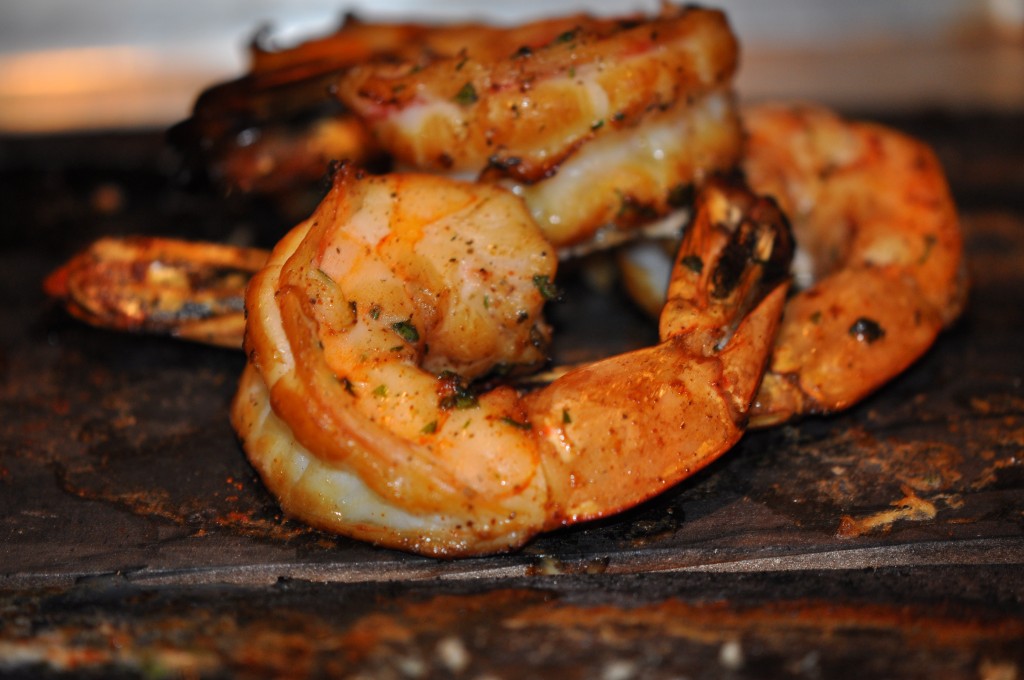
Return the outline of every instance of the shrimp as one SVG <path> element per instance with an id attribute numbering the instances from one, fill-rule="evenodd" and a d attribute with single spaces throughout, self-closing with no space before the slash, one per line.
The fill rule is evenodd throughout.
<path id="1" fill-rule="evenodd" d="M 66 309 L 75 317 L 93 325 L 125 331 L 145 331 L 230 348 L 241 348 L 245 322 L 243 310 L 244 290 L 251 276 L 264 266 L 269 253 L 259 249 L 150 237 L 100 238 L 48 276 L 43 289 L 51 296 L 64 301 Z"/>
<path id="2" fill-rule="evenodd" d="M 802 289 L 788 301 L 769 367 L 751 413 L 751 427 L 765 427 L 803 415 L 835 412 L 853 405 L 907 368 L 933 344 L 939 332 L 958 317 L 966 298 L 962 242 L 956 210 L 940 166 L 932 151 L 920 142 L 888 128 L 873 123 L 847 121 L 817 106 L 765 104 L 744 111 L 747 145 L 742 166 L 750 186 L 759 193 L 774 197 L 792 222 L 798 247 L 795 281 Z M 635 272 L 626 276 L 642 289 L 645 308 L 656 308 L 663 297 Z M 657 252 L 648 246 L 644 257 Z"/>
<path id="3" fill-rule="evenodd" d="M 337 96 L 371 126 L 379 142 L 402 167 L 497 182 L 522 196 L 548 239 L 557 247 L 578 249 L 591 242 L 616 241 L 686 206 L 694 185 L 737 162 L 741 145 L 740 125 L 730 85 L 737 65 L 738 44 L 722 12 L 691 7 L 679 9 L 664 5 L 660 15 L 602 19 L 581 15 L 543 21 L 512 28 L 460 27 L 435 29 L 398 59 L 371 60 L 352 66 L 338 81 Z"/>
<path id="4" fill-rule="evenodd" d="M 367 176 L 343 166 L 319 209 L 280 242 L 247 290 L 247 364 L 232 409 L 232 421 L 251 462 L 287 513 L 324 529 L 380 545 L 442 558 L 515 550 L 539 532 L 618 512 L 665 490 L 721 455 L 740 437 L 778 325 L 786 293 L 792 244 L 787 224 L 772 203 L 728 187 L 708 187 L 696 223 L 683 242 L 660 327 L 660 344 L 583 366 L 539 390 L 525 394 L 503 384 L 483 392 L 472 388 L 471 380 L 539 364 L 550 332 L 541 314 L 558 266 L 554 250 L 517 197 L 498 187 L 418 174 Z"/>

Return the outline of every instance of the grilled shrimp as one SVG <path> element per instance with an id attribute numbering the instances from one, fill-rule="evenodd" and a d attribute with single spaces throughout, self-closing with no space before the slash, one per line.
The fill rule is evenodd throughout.
<path id="1" fill-rule="evenodd" d="M 207 89 L 198 98 L 191 117 L 171 130 L 170 138 L 186 157 L 188 169 L 233 192 L 255 192 L 276 197 L 287 215 L 306 215 L 310 199 L 322 195 L 321 180 L 331 160 L 344 160 L 386 170 L 393 156 L 408 168 L 478 177 L 503 184 L 523 196 L 547 235 L 557 246 L 578 251 L 621 241 L 636 233 L 678 226 L 681 204 L 689 208 L 690 189 L 709 174 L 735 164 L 740 149 L 740 127 L 730 88 L 739 49 L 721 12 L 664 6 L 660 15 L 602 19 L 579 15 L 543 20 L 512 28 L 466 23 L 441 26 L 368 23 L 349 15 L 337 32 L 282 50 L 267 49 L 259 36 L 252 42 L 248 75 Z"/>
<path id="2" fill-rule="evenodd" d="M 760 105 L 744 112 L 748 136 L 743 168 L 750 185 L 756 192 L 774 197 L 791 220 L 798 247 L 795 281 L 802 289 L 788 301 L 769 367 L 752 411 L 751 426 L 769 426 L 803 414 L 828 413 L 849 407 L 907 368 L 931 346 L 940 331 L 958 317 L 966 296 L 961 234 L 955 208 L 941 168 L 932 151 L 918 141 L 877 124 L 846 121 L 823 108 L 805 105 Z M 663 297 L 650 287 L 657 276 L 629 278 L 641 287 L 649 309 L 658 309 Z"/>
<path id="3" fill-rule="evenodd" d="M 725 187 L 709 189 L 699 218 L 684 240 L 661 324 L 661 344 L 580 367 L 540 390 L 523 394 L 505 384 L 483 392 L 473 390 L 472 379 L 541 362 L 549 332 L 541 313 L 556 271 L 556 254 L 517 197 L 500 188 L 424 175 L 362 176 L 346 167 L 315 214 L 285 237 L 247 291 L 247 365 L 232 410 L 232 420 L 252 463 L 287 513 L 332 532 L 422 554 L 449 557 L 513 550 L 541 531 L 618 512 L 661 492 L 721 455 L 740 437 L 774 337 L 786 293 L 792 245 L 788 228 L 773 204 Z"/>
<path id="4" fill-rule="evenodd" d="M 338 80 L 338 97 L 370 125 L 382 146 L 407 168 L 499 182 L 523 197 L 548 239 L 558 248 L 572 247 L 648 224 L 672 212 L 693 187 L 710 174 L 733 165 L 738 159 L 742 137 L 730 87 L 739 48 L 723 14 L 713 10 L 664 6 L 660 15 L 602 19 L 581 15 L 532 23 L 511 29 L 477 26 L 434 29 L 404 54 L 354 65 Z"/>
<path id="5" fill-rule="evenodd" d="M 484 179 L 508 187 L 524 199 L 545 234 L 563 256 L 613 245 L 641 226 L 645 232 L 665 226 L 676 234 L 692 201 L 694 184 L 737 161 L 741 139 L 729 85 L 736 61 L 737 43 L 721 13 L 694 8 L 665 8 L 656 18 L 597 19 L 581 15 L 540 21 L 511 29 L 472 24 L 445 26 L 364 23 L 349 17 L 337 33 L 278 52 L 253 44 L 250 75 L 209 89 L 200 96 L 192 118 L 177 127 L 172 136 L 204 156 L 207 170 L 236 190 L 285 191 L 322 174 L 331 156 L 365 162 L 377 147 L 367 139 L 362 122 L 326 93 L 335 84 L 402 157 L 402 144 L 444 144 L 435 135 L 416 135 L 415 120 L 464 128 L 467 136 L 445 152 L 459 158 L 432 157 L 417 146 L 404 160 L 439 170 L 474 168 Z M 193 317 L 183 313 L 201 311 L 207 329 L 218 323 L 213 342 L 240 347 L 242 326 L 235 312 L 199 300 L 191 304 L 183 287 L 164 292 L 154 277 L 134 278 L 123 273 L 129 259 L 135 273 L 168 266 L 161 258 L 170 241 L 164 240 L 159 250 L 127 241 L 117 250 L 109 240 L 95 245 L 74 260 L 75 281 L 90 281 L 88 286 L 54 276 L 47 290 L 81 318 L 96 325 L 190 336 Z M 194 260 L 190 280 L 228 253 L 225 246 L 176 243 L 173 266 L 183 270 L 185 253 Z M 443 80 L 453 73 L 466 77 L 473 101 L 446 101 Z M 219 278 L 218 298 L 236 302 L 244 292 L 244 278 Z M 267 256 L 248 251 L 232 256 L 247 260 Z M 165 305 L 174 299 L 178 312 L 170 313 Z"/>

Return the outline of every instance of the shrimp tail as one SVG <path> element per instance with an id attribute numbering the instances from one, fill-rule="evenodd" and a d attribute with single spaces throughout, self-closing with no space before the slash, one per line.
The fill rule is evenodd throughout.
<path id="1" fill-rule="evenodd" d="M 697 318 L 702 319 L 700 327 L 719 351 L 724 349 L 741 324 L 778 285 L 789 281 L 789 271 L 795 246 L 788 220 L 773 199 L 756 195 L 737 178 L 717 178 L 710 181 L 699 196 L 693 224 L 687 229 L 677 255 L 677 266 L 689 270 L 698 276 L 673 276 L 668 292 L 667 307 L 660 316 L 660 332 L 663 339 L 689 330 L 685 323 Z"/>
<path id="2" fill-rule="evenodd" d="M 712 233 L 723 242 L 706 274 L 701 293 L 708 306 L 719 312 L 706 315 L 710 318 L 723 315 L 719 328 L 709 328 L 707 342 L 714 342 L 713 348 L 701 347 L 704 352 L 716 352 L 729 378 L 726 390 L 733 399 L 734 422 L 747 426 L 749 413 L 770 359 L 789 287 L 791 265 L 796 246 L 788 220 L 773 198 L 757 196 L 746 185 L 736 181 L 712 183 L 702 194 L 703 204 L 696 215 L 700 223 L 691 228 L 680 249 L 680 261 L 698 251 L 688 238 L 699 240 Z M 671 316 L 662 313 L 662 335 L 672 334 Z"/>
<path id="3" fill-rule="evenodd" d="M 45 293 L 62 302 L 71 315 L 94 326 L 119 330 L 167 335 L 212 345 L 234 348 L 241 348 L 245 324 L 243 305 L 245 288 L 252 275 L 262 267 L 269 254 L 263 250 L 153 237 L 101 238 L 50 274 L 44 282 Z"/>

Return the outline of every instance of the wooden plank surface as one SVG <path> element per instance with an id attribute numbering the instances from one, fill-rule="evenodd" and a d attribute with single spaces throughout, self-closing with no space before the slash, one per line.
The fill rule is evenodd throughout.
<path id="1" fill-rule="evenodd" d="M 268 240 L 280 225 L 268 217 L 175 185 L 158 135 L 0 140 L 0 516 L 0 673 L 142 674 L 156 670 L 214 676 L 346 672 L 393 677 L 461 674 L 467 677 L 866 677 L 1018 677 L 1024 670 L 1024 186 L 1024 121 L 1019 116 L 922 114 L 888 119 L 933 143 L 946 166 L 962 213 L 972 280 L 971 299 L 964 317 L 909 371 L 849 413 L 749 434 L 720 462 L 646 505 L 612 519 L 546 535 L 514 555 L 442 563 L 328 536 L 285 519 L 249 469 L 225 414 L 243 359 L 235 353 L 156 338 L 125 336 L 85 327 L 46 302 L 38 286 L 45 273 L 100 234 L 145 232 L 200 238 Z M 594 352 L 610 351 L 650 340 L 652 328 L 618 296 L 594 294 L 582 280 L 568 280 L 571 304 L 555 311 L 563 348 L 602 337 Z"/>

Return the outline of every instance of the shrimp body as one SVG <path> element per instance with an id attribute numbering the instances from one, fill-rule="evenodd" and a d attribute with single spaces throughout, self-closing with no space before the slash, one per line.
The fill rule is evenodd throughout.
<path id="1" fill-rule="evenodd" d="M 743 166 L 751 186 L 758 192 L 775 197 L 791 220 L 798 245 L 806 253 L 810 271 L 796 273 L 804 288 L 789 301 L 769 368 L 753 410 L 753 421 L 761 426 L 783 421 L 797 414 L 829 412 L 849 407 L 905 369 L 931 346 L 939 332 L 960 314 L 966 295 L 962 257 L 962 239 L 956 211 L 941 168 L 932 151 L 922 143 L 877 124 L 846 121 L 819 107 L 764 105 L 745 112 L 748 145 Z"/>
<path id="2" fill-rule="evenodd" d="M 541 390 L 523 395 L 507 385 L 477 393 L 468 383 L 500 367 L 531 366 L 541 361 L 548 332 L 541 315 L 558 259 L 518 198 L 499 188 L 419 175 L 364 177 L 343 169 L 318 212 L 283 239 L 248 289 L 247 365 L 231 415 L 251 462 L 287 512 L 317 526 L 349 536 L 419 553 L 450 557 L 516 549 L 539 531 L 616 512 L 664 490 L 726 451 L 742 433 L 749 404 L 757 388 L 783 305 L 789 248 L 788 233 L 775 219 L 709 211 L 704 227 L 683 245 L 689 267 L 679 266 L 659 345 L 584 366 Z M 704 263 L 700 273 L 691 265 L 696 257 Z"/>
<path id="3" fill-rule="evenodd" d="M 680 190 L 701 181 L 705 175 L 733 165 L 738 158 L 741 136 L 730 87 L 737 61 L 737 43 L 722 13 L 712 10 L 664 7 L 659 16 L 603 19 L 580 15 L 506 28 L 460 26 L 435 29 L 399 59 L 373 60 L 351 67 L 338 82 L 338 97 L 370 125 L 382 146 L 406 167 L 506 183 L 524 197 L 545 234 L 559 248 L 591 239 L 600 227 L 610 224 L 627 229 L 667 213 Z"/>

